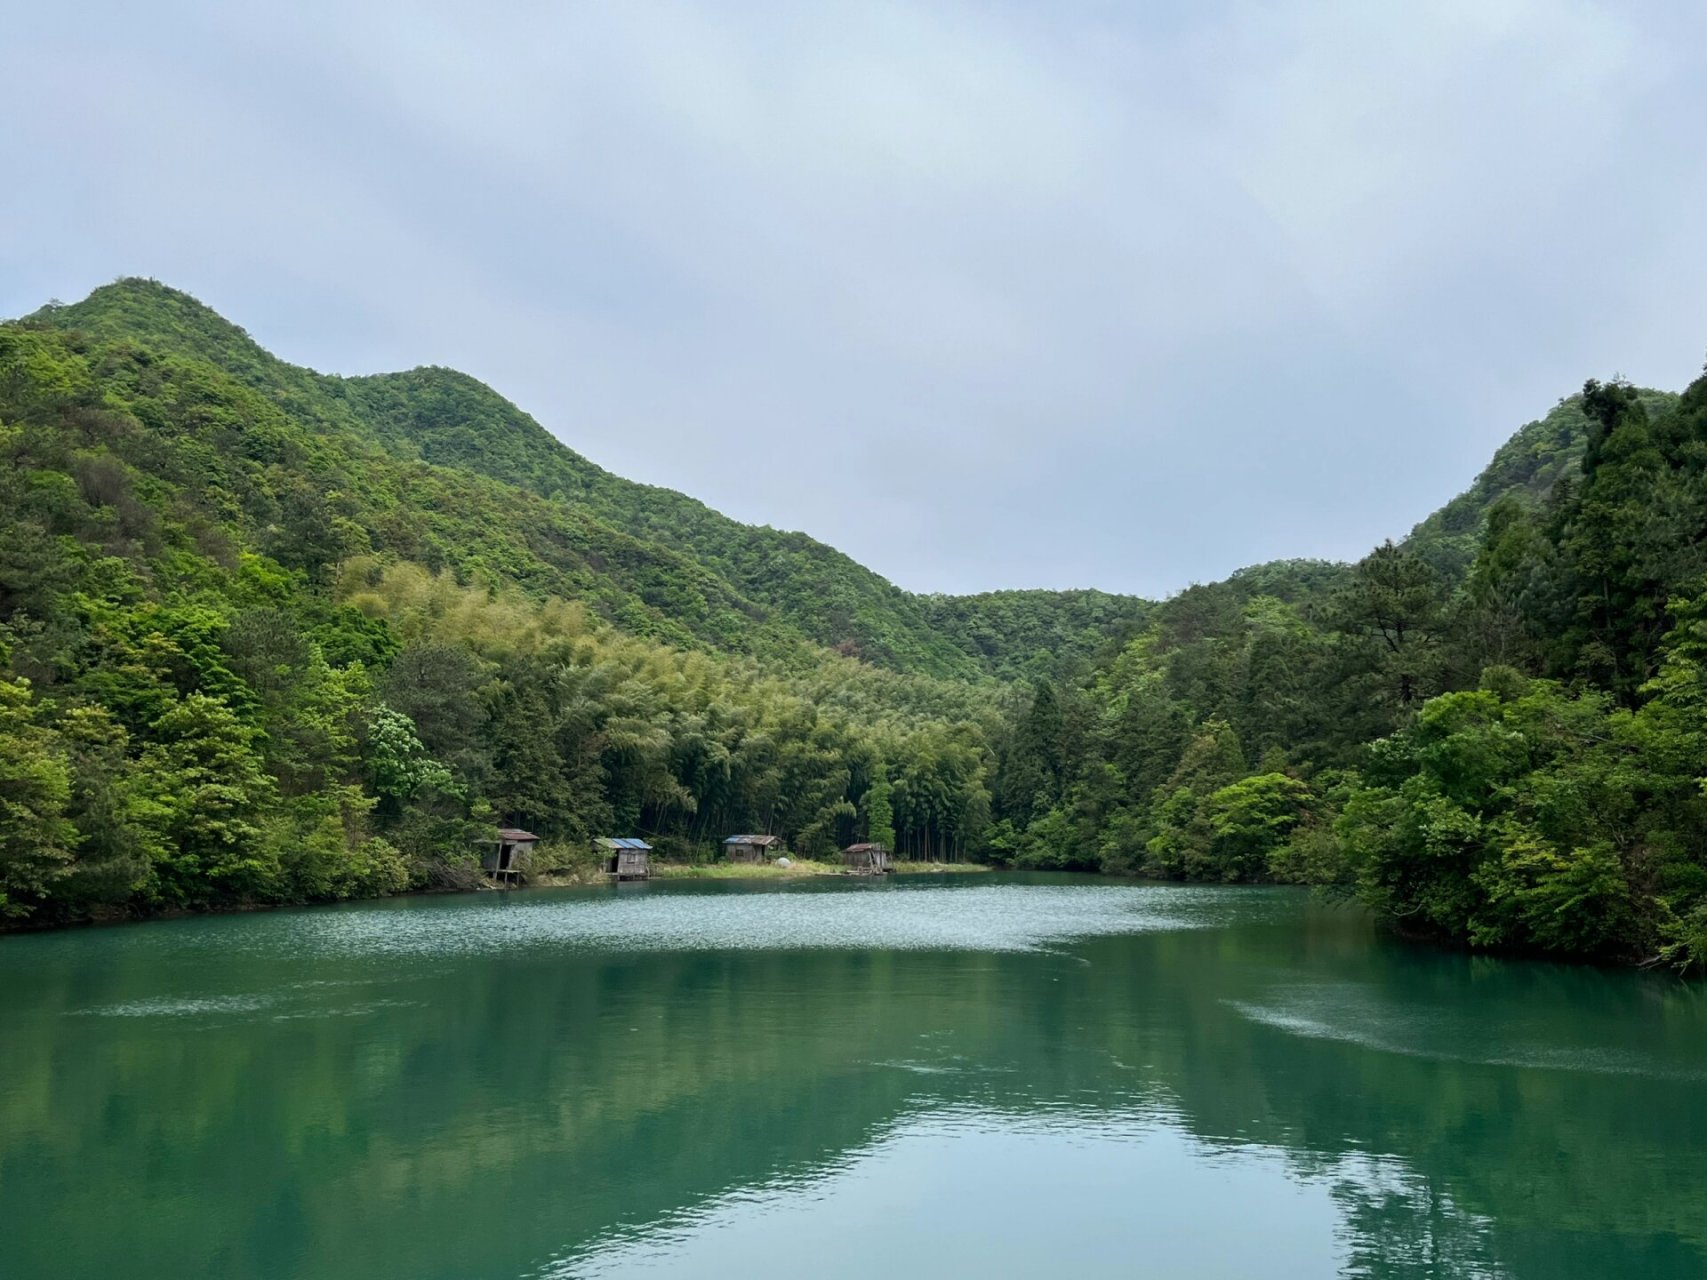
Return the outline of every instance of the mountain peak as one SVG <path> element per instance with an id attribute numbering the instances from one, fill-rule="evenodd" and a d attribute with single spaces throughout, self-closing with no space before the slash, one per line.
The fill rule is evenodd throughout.
<path id="1" fill-rule="evenodd" d="M 243 329 L 191 295 L 153 278 L 123 277 L 95 289 L 80 302 L 45 306 L 28 318 L 64 329 L 77 329 L 102 340 L 131 342 L 217 363 L 237 371 L 279 364 Z"/>

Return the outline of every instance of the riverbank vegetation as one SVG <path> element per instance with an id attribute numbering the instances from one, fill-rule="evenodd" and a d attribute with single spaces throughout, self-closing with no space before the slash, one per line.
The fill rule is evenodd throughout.
<path id="1" fill-rule="evenodd" d="M 773 831 L 808 860 L 871 837 L 920 862 L 991 863 L 1221 881 L 1304 880 L 1359 897 L 1404 927 L 1484 946 L 1687 965 L 1707 958 L 1707 558 L 1707 379 L 1678 396 L 1595 382 L 1513 438 L 1466 494 L 1356 565 L 1279 561 L 1154 603 L 1091 591 L 914 597 L 805 536 L 739 525 L 684 497 L 605 474 L 478 382 L 443 369 L 345 380 L 286 365 L 190 298 L 152 282 L 124 281 L 0 329 L 0 827 L 0 917 L 43 922 L 257 902 L 321 900 L 467 882 L 475 842 L 500 822 L 539 831 L 556 873 L 574 875 L 594 834 L 645 832 L 667 861 L 702 862 L 730 831 Z"/>
<path id="2" fill-rule="evenodd" d="M 1154 624 L 1063 692 L 1041 684 L 1019 725 L 1009 773 L 1024 785 L 1003 789 L 991 842 L 1026 864 L 1126 869 L 1183 879 L 1312 881 L 1357 897 L 1406 929 L 1488 947 L 1688 965 L 1707 957 L 1707 557 L 1707 378 L 1678 398 L 1598 382 L 1508 444 L 1477 486 L 1482 512 L 1461 499 L 1400 546 L 1385 545 L 1348 570 L 1276 566 L 1183 593 L 1161 606 Z"/>

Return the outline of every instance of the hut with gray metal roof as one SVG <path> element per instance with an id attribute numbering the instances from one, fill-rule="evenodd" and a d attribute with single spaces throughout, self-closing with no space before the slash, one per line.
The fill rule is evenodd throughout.
<path id="1" fill-rule="evenodd" d="M 761 834 L 741 834 L 728 836 L 722 843 L 725 856 L 729 862 L 743 864 L 761 864 L 783 852 L 784 843 L 781 837 Z"/>

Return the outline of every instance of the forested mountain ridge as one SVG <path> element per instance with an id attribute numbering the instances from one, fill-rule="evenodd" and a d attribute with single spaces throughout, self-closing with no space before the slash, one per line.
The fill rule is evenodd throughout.
<path id="1" fill-rule="evenodd" d="M 396 457 L 490 477 L 563 505 L 585 520 L 626 537 L 615 542 L 627 556 L 655 559 L 673 574 L 685 558 L 723 586 L 698 589 L 704 603 L 679 601 L 654 581 L 629 584 L 645 605 L 665 614 L 684 606 L 699 614 L 725 614 L 715 631 L 705 621 L 691 620 L 693 634 L 722 648 L 741 647 L 739 613 L 795 630 L 807 641 L 901 670 L 972 679 L 984 671 L 1008 673 L 1032 660 L 1040 647 L 1085 650 L 1085 633 L 1141 616 L 1146 602 L 1097 592 L 1006 592 L 1000 625 L 991 625 L 974 597 L 952 609 L 901 590 L 848 557 L 804 534 L 743 525 L 680 493 L 616 477 L 564 445 L 531 417 L 473 377 L 440 367 L 352 378 L 321 375 L 274 358 L 243 331 L 187 295 L 153 281 L 126 279 L 96 290 L 81 303 L 46 308 L 31 319 L 98 338 L 203 360 L 232 375 L 315 428 L 383 449 Z M 1023 650 L 1003 644 L 1017 613 L 1030 614 Z M 631 610 L 617 618 L 628 630 L 646 631 Z"/>
<path id="2" fill-rule="evenodd" d="M 1476 543 L 1489 512 L 1505 498 L 1533 505 L 1545 499 L 1555 484 L 1578 467 L 1592 428 L 1579 394 L 1563 400 L 1543 418 L 1526 424 L 1501 446 L 1470 487 L 1419 523 L 1405 543 L 1447 576 L 1461 575 L 1475 556 Z M 1678 396 L 1674 393 L 1638 388 L 1638 395 L 1649 415 L 1657 415 L 1675 406 Z"/>
<path id="3" fill-rule="evenodd" d="M 29 320 L 211 363 L 314 426 L 401 458 L 483 475 L 566 505 L 590 525 L 603 525 L 626 553 L 608 558 L 596 544 L 587 551 L 593 561 L 656 559 L 667 574 L 702 582 L 691 607 L 642 581 L 630 592 L 656 613 L 687 612 L 688 629 L 653 630 L 628 603 L 606 610 L 627 629 L 681 643 L 689 635 L 721 647 L 737 647 L 754 617 L 775 618 L 810 642 L 898 669 L 967 678 L 984 671 L 1003 676 L 1052 674 L 1060 658 L 1087 660 L 1111 638 L 1123 638 L 1153 616 L 1150 601 L 1092 590 L 1010 590 L 971 596 L 913 596 L 808 535 L 742 524 L 679 492 L 618 478 L 565 445 L 519 408 L 468 374 L 437 367 L 355 377 L 325 376 L 273 357 L 240 328 L 188 295 L 151 280 L 125 279 L 97 289 L 79 304 L 46 306 Z M 1471 487 L 1417 525 L 1406 542 L 1449 576 L 1461 572 L 1482 522 L 1496 502 L 1512 493 L 1538 499 L 1580 456 L 1588 425 L 1574 396 L 1506 441 Z M 1345 566 L 1324 563 L 1306 579 L 1291 560 L 1243 569 L 1232 577 L 1295 603 L 1336 586 Z M 1656 409 L 1676 396 L 1643 391 Z M 724 615 L 717 630 L 690 615 Z M 437 568 L 436 551 L 420 558 Z"/>
<path id="4" fill-rule="evenodd" d="M 811 854 L 863 836 L 915 855 L 1225 881 L 1304 880 L 1357 896 L 1404 927 L 1481 945 L 1690 965 L 1707 957 L 1707 454 L 1707 378 L 1678 396 L 1595 382 L 1514 437 L 1461 498 L 1356 564 L 1276 560 L 1155 603 L 1093 591 L 912 596 L 806 536 L 740 525 L 681 495 L 620 480 L 574 453 L 480 382 L 444 369 L 340 379 L 282 363 L 193 299 L 150 281 L 124 281 L 0 329 L 0 890 L 0 918 L 45 922 L 262 901 L 306 901 L 469 881 L 473 843 L 503 822 L 545 835 L 537 871 L 582 859 L 595 832 L 644 832 L 674 857 L 704 857 L 729 830 L 771 830 Z"/>

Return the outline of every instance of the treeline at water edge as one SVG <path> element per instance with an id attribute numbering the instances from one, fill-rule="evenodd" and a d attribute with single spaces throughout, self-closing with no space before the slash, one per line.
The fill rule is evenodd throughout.
<path id="1" fill-rule="evenodd" d="M 1689 967 L 1707 955 L 1707 378 L 1678 395 L 1595 381 L 1513 437 L 1464 496 L 1355 565 L 1277 561 L 1157 603 L 1092 591 L 912 596 L 808 537 L 739 525 L 687 498 L 603 473 L 478 382 L 439 368 L 371 378 L 331 378 L 280 362 L 191 298 L 151 282 L 124 281 L 0 327 L 0 503 L 0 914 L 16 925 L 476 884 L 483 845 L 503 826 L 535 832 L 534 875 L 590 870 L 597 835 L 643 833 L 664 860 L 711 859 L 729 832 L 773 833 L 808 859 L 868 841 L 907 856 L 1214 881 L 1308 881 L 1360 899 L 1408 930 L 1484 946 Z"/>

